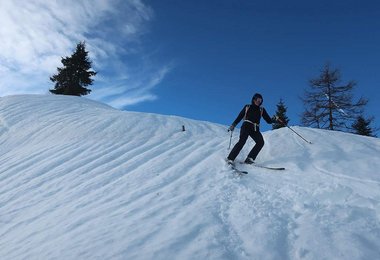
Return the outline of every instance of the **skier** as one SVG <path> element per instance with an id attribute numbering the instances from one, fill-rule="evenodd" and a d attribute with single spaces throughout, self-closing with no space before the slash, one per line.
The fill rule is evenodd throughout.
<path id="1" fill-rule="evenodd" d="M 257 143 L 255 145 L 248 155 L 245 161 L 246 164 L 253 164 L 257 156 L 264 145 L 264 140 L 259 128 L 260 126 L 260 120 L 262 116 L 269 125 L 275 122 L 275 120 L 281 122 L 277 115 L 270 119 L 270 117 L 265 109 L 261 106 L 263 102 L 263 98 L 261 94 L 257 93 L 252 97 L 251 105 L 245 105 L 235 120 L 229 128 L 228 131 L 233 131 L 237 124 L 243 119 L 244 119 L 240 132 L 239 141 L 235 145 L 231 151 L 227 158 L 227 164 L 234 164 L 234 160 L 238 155 L 245 144 L 249 136 Z"/>

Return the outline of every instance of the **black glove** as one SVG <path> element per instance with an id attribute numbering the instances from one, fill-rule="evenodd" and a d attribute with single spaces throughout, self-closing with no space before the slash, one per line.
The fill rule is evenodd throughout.
<path id="1" fill-rule="evenodd" d="M 232 125 L 228 128 L 228 132 L 232 131 L 233 132 L 235 127 L 236 126 Z"/>

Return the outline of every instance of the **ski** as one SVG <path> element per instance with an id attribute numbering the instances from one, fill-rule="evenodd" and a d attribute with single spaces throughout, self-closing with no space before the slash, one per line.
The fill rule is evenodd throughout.
<path id="1" fill-rule="evenodd" d="M 253 166 L 266 169 L 273 170 L 285 170 L 285 168 L 283 167 L 273 167 L 267 166 L 256 164 L 252 164 L 252 166 Z"/>
<path id="2" fill-rule="evenodd" d="M 276 167 L 266 166 L 254 163 L 250 164 L 246 164 L 249 165 L 261 168 L 272 170 L 285 170 L 285 168 L 283 167 Z M 245 164 L 247 163 L 241 162 L 241 164 Z"/>
<path id="3" fill-rule="evenodd" d="M 247 174 L 248 174 L 248 172 L 243 170 L 241 170 L 237 168 L 236 167 L 234 164 L 228 164 L 228 165 L 230 168 L 232 170 L 236 173 L 240 175 Z"/>

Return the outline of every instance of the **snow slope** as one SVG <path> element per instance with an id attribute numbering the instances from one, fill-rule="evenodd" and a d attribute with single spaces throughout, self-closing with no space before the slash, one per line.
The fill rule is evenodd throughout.
<path id="1" fill-rule="evenodd" d="M 344 133 L 297 127 L 293 128 L 314 143 L 309 145 L 286 128 L 264 133 L 266 144 L 256 161 L 273 166 L 284 166 L 288 170 L 281 172 L 240 165 L 250 173 L 241 177 L 234 176 L 223 161 L 228 152 L 229 136 L 225 126 L 172 116 L 120 111 L 84 98 L 61 96 L 24 95 L 0 98 L 0 259 L 380 259 L 380 141 L 376 138 L 370 138 Z M 254 143 L 249 141 L 237 160 L 242 160 Z M 235 131 L 232 142 L 237 142 L 239 134 Z M 186 132 L 181 131 L 182 125 L 186 126 Z"/>

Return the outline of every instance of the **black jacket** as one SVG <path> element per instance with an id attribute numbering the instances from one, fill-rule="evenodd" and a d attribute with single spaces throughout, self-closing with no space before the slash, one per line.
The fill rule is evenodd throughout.
<path id="1" fill-rule="evenodd" d="M 245 105 L 241 111 L 238 116 L 232 124 L 235 127 L 244 117 L 244 120 L 248 120 L 253 123 L 260 124 L 261 115 L 268 124 L 270 124 L 274 123 L 274 122 L 268 114 L 265 108 L 254 105 L 256 104 L 253 104 L 249 105 Z M 246 110 L 248 106 L 248 110 L 246 112 Z"/>

